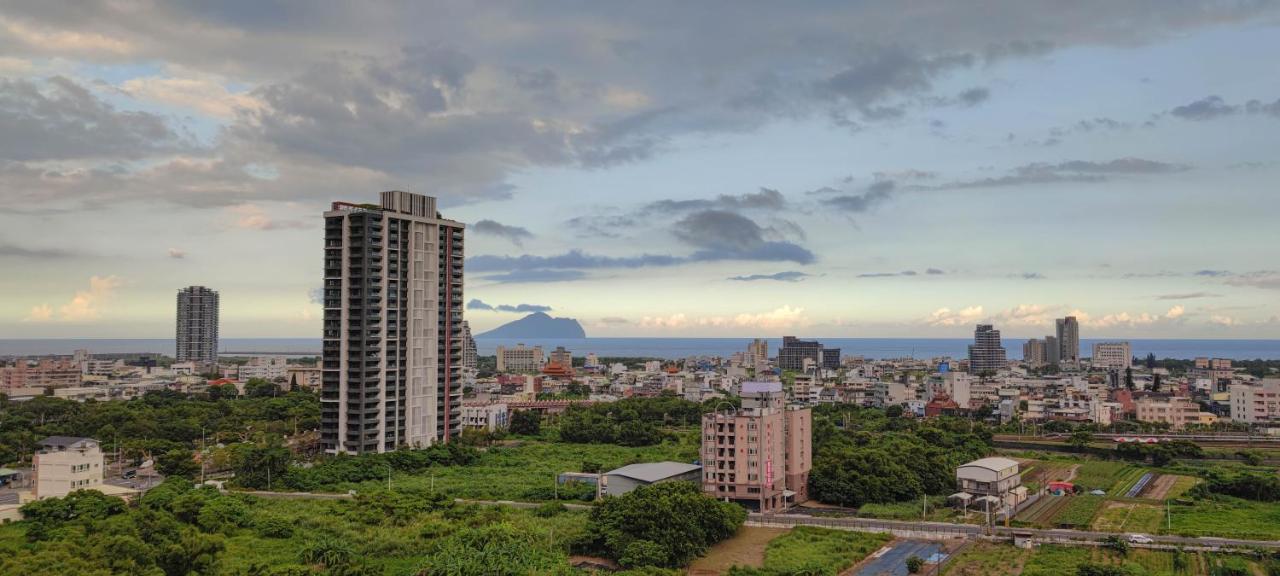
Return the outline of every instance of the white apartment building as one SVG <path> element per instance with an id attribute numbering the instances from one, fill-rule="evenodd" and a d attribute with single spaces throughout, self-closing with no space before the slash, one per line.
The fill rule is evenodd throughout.
<path id="1" fill-rule="evenodd" d="M 38 450 L 33 457 L 34 493 L 35 498 L 63 497 L 71 492 L 83 489 L 99 489 L 103 486 L 104 470 L 104 459 L 98 441 L 87 438 L 53 436 L 40 441 Z"/>
<path id="2" fill-rule="evenodd" d="M 1094 344 L 1091 362 L 1094 368 L 1123 370 L 1132 366 L 1132 350 L 1129 342 L 1100 342 Z"/>
<path id="3" fill-rule="evenodd" d="M 1229 397 L 1230 413 L 1232 421 L 1254 424 L 1280 422 L 1280 379 L 1265 379 L 1260 384 L 1235 384 L 1229 387 Z"/>
<path id="4" fill-rule="evenodd" d="M 508 427 L 508 405 L 504 403 L 472 403 L 462 405 L 461 420 L 462 428 L 482 429 L 492 432 Z"/>
<path id="5" fill-rule="evenodd" d="M 288 368 L 286 358 L 277 356 L 252 357 L 247 363 L 238 368 L 238 380 L 245 381 L 256 378 L 272 382 L 278 379 L 286 378 Z"/>
<path id="6" fill-rule="evenodd" d="M 496 347 L 496 368 L 498 372 L 535 372 L 541 370 L 545 362 L 542 346 L 526 347 L 523 343 L 519 343 L 513 348 L 502 346 Z"/>
<path id="7" fill-rule="evenodd" d="M 433 197 L 401 191 L 381 192 L 378 205 L 335 201 L 324 215 L 324 309 L 320 444 L 327 453 L 373 453 L 446 442 L 457 433 L 462 398 L 464 224 L 442 217 Z"/>
<path id="8" fill-rule="evenodd" d="M 1136 419 L 1141 422 L 1168 423 L 1173 430 L 1183 430 L 1188 424 L 1207 423 L 1213 422 L 1213 415 L 1206 413 L 1202 415 L 1198 404 L 1187 397 L 1165 397 L 1147 396 L 1135 401 Z"/>

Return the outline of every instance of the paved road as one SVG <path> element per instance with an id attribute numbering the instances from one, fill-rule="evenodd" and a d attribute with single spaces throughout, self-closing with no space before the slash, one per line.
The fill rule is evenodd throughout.
<path id="1" fill-rule="evenodd" d="M 795 514 L 749 514 L 748 521 L 755 525 L 780 526 L 810 525 L 861 531 L 889 532 L 899 537 L 936 540 L 951 538 L 980 536 L 985 534 L 985 528 L 979 525 L 936 522 L 917 522 L 841 517 L 819 517 Z M 1149 535 L 1153 540 L 1153 547 L 1177 546 L 1181 547 L 1226 548 L 1263 548 L 1280 550 L 1280 541 L 1263 541 L 1208 537 L 1188 537 L 1168 535 Z M 1011 538 L 1015 532 L 1028 534 L 1036 540 L 1069 543 L 1096 543 L 1117 535 L 1116 533 L 1085 531 L 1065 529 L 1028 529 L 997 526 L 992 528 L 992 535 Z"/>
<path id="2" fill-rule="evenodd" d="M 912 556 L 916 556 L 924 560 L 933 559 L 935 554 L 942 554 L 942 546 L 935 542 L 918 540 L 900 540 L 889 544 L 869 557 L 865 564 L 854 572 L 854 576 L 907 576 L 908 572 L 905 561 Z"/>

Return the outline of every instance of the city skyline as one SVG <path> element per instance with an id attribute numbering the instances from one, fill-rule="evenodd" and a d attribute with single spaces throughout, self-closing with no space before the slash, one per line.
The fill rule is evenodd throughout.
<path id="1" fill-rule="evenodd" d="M 742 17 L 725 5 L 650 4 L 600 12 L 604 7 L 368 5 L 243 10 L 235 6 L 133 8 L 107 3 L 70 11 L 30 2 L 0 6 L 0 188 L 0 263 L 13 272 L 0 278 L 0 338 L 167 337 L 173 333 L 172 294 L 186 285 L 214 286 L 221 295 L 221 337 L 318 337 L 322 331 L 323 213 L 331 202 L 400 189 L 440 198 L 442 212 L 467 225 L 466 319 L 477 334 L 536 310 L 580 320 L 590 336 L 969 337 L 976 324 L 993 324 L 1008 338 L 1053 336 L 1055 318 L 1076 316 L 1082 338 L 1280 338 L 1280 272 L 1275 269 L 1274 184 L 1280 172 L 1280 77 L 1266 72 L 1280 47 L 1280 10 L 1269 4 L 1100 3 L 1092 9 L 1023 2 L 993 3 L 1001 18 L 953 4 L 832 6 L 820 20 L 782 7 L 758 6 Z"/>

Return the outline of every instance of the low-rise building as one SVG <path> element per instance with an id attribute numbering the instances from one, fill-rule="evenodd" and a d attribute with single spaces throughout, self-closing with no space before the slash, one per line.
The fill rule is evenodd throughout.
<path id="1" fill-rule="evenodd" d="M 288 367 L 286 358 L 277 356 L 264 356 L 249 359 L 247 363 L 239 367 L 237 375 L 240 381 L 247 381 L 251 379 L 261 379 L 270 382 L 274 382 L 279 379 L 285 379 Z"/>
<path id="2" fill-rule="evenodd" d="M 104 475 L 104 459 L 98 441 L 88 438 L 53 436 L 40 441 L 38 450 L 33 457 L 33 472 L 34 497 L 39 498 L 62 497 L 74 491 L 84 489 L 97 489 L 102 486 Z"/>
<path id="3" fill-rule="evenodd" d="M 1189 398 L 1176 396 L 1169 396 L 1147 395 L 1135 400 L 1136 419 L 1141 422 L 1160 423 L 1168 423 L 1172 430 L 1182 430 L 1189 424 L 1196 424 L 1208 418 L 1212 421 L 1212 415 L 1201 416 L 1200 406 Z"/>
<path id="4" fill-rule="evenodd" d="M 1229 396 L 1230 416 L 1233 421 L 1251 424 L 1259 424 L 1280 422 L 1280 379 L 1265 379 L 1257 384 L 1234 384 L 1229 387 Z"/>
<path id="5" fill-rule="evenodd" d="M 630 464 L 604 473 L 604 493 L 611 496 L 619 496 L 643 486 L 664 482 L 677 481 L 689 481 L 696 482 L 700 479 L 702 469 L 701 465 L 676 462 L 665 461 L 663 462 Z"/>
<path id="6" fill-rule="evenodd" d="M 536 372 L 541 370 L 545 362 L 542 346 L 526 347 L 522 342 L 515 347 L 497 346 L 496 351 L 496 371 L 501 372 Z"/>
<path id="7" fill-rule="evenodd" d="M 460 423 L 463 428 L 482 429 L 492 432 L 507 428 L 509 420 L 508 404 L 500 402 L 491 403 L 463 403 Z"/>
<path id="8" fill-rule="evenodd" d="M 987 457 L 961 465 L 956 469 L 956 481 L 959 492 L 952 495 L 951 499 L 979 510 L 986 510 L 988 502 L 992 513 L 1013 509 L 1026 498 L 1026 488 L 1022 486 L 1018 463 L 1012 459 L 1000 457 Z"/>
<path id="9" fill-rule="evenodd" d="M 1103 369 L 1122 370 L 1132 367 L 1132 350 L 1129 342 L 1099 342 L 1093 344 L 1093 351 L 1091 363 L 1094 368 Z"/>

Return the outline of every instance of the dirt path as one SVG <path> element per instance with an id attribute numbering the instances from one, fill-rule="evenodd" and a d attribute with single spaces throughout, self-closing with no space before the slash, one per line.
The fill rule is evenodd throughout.
<path id="1" fill-rule="evenodd" d="M 1170 474 L 1162 474 L 1148 483 L 1148 484 L 1138 496 L 1142 498 L 1161 500 L 1165 498 L 1170 490 L 1178 480 L 1178 476 Z"/>
<path id="2" fill-rule="evenodd" d="M 734 565 L 758 567 L 763 565 L 765 548 L 768 542 L 789 531 L 784 528 L 768 528 L 747 526 L 742 528 L 739 533 L 732 538 L 716 544 L 702 557 L 694 561 L 686 573 L 691 576 L 717 576 L 726 572 Z"/>
<path id="3" fill-rule="evenodd" d="M 1075 464 L 1070 467 L 1067 477 L 1062 481 L 1068 482 L 1072 482 L 1077 475 L 1078 470 L 1080 466 L 1079 464 Z"/>

